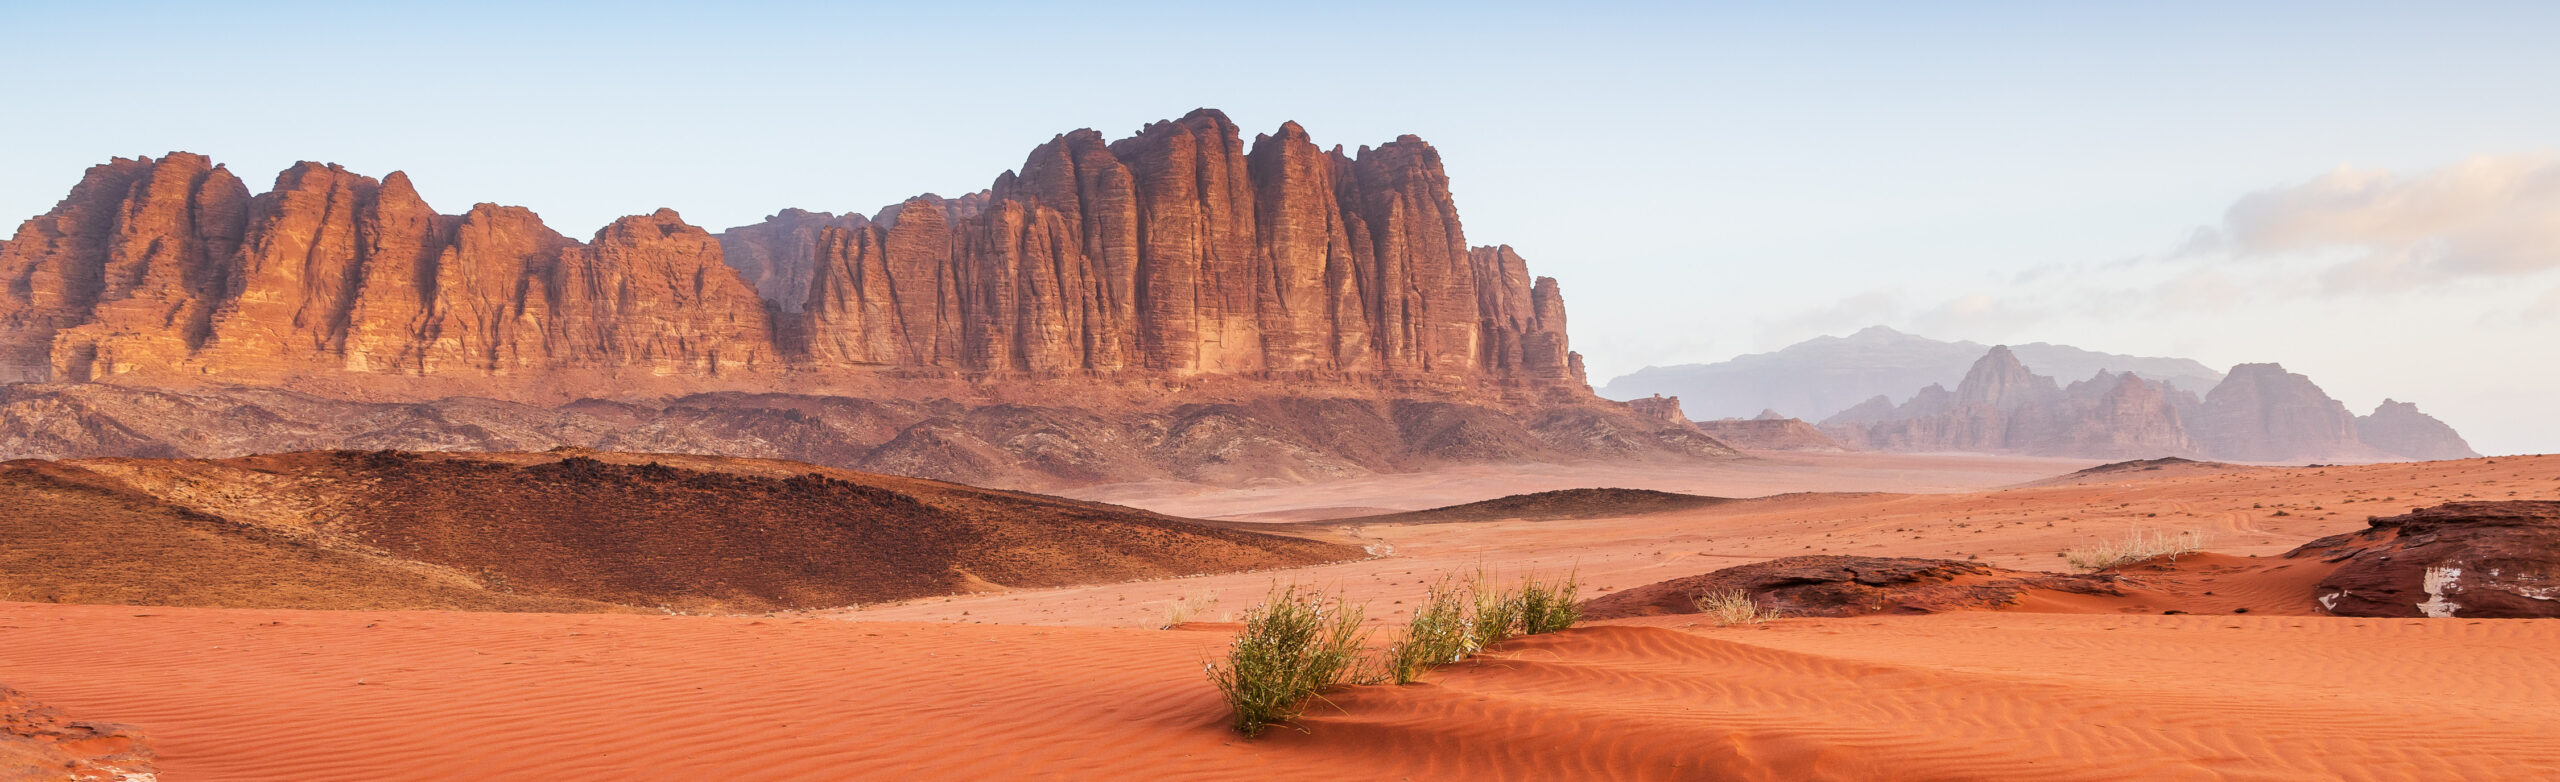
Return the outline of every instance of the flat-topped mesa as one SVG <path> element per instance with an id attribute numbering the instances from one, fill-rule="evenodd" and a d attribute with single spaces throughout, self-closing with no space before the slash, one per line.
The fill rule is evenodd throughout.
<path id="1" fill-rule="evenodd" d="M 1295 122 L 1246 142 L 1225 115 L 1205 108 L 1114 142 L 1089 129 L 1056 136 L 983 192 L 951 199 L 922 195 L 867 217 L 790 210 L 714 236 L 665 211 L 618 220 L 584 244 L 561 237 L 524 208 L 479 204 L 459 216 L 435 213 L 398 171 L 378 180 L 323 163 L 297 163 L 260 196 L 200 155 L 121 159 L 93 168 L 67 199 L 0 247 L 0 382 L 93 380 L 141 385 L 273 385 L 374 400 L 458 394 L 553 399 L 747 389 L 860 390 L 906 379 L 1114 378 L 1144 384 L 1201 379 L 1282 380 L 1481 396 L 1589 398 L 1555 280 L 1533 276 L 1511 247 L 1468 245 L 1438 152 L 1412 135 L 1352 154 L 1319 148 Z"/>

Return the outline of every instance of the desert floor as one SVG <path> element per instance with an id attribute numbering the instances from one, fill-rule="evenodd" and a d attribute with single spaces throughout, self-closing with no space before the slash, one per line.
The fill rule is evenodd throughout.
<path id="1" fill-rule="evenodd" d="M 1672 488 L 1736 496 L 1808 491 L 1937 493 L 1794 494 L 1646 517 L 1341 528 L 1386 557 L 1297 570 L 938 599 L 801 615 L 726 617 L 240 610 L 0 603 L 0 680 L 82 718 L 133 723 L 155 738 L 165 779 L 841 779 L 904 772 L 911 778 L 1894 778 L 2539 779 L 2560 777 L 2560 621 L 2308 617 L 2308 600 L 2283 581 L 2227 576 L 2314 537 L 2362 527 L 2366 518 L 2456 499 L 2560 499 L 2560 456 L 2315 468 L 2158 471 L 2002 490 L 2086 465 L 1961 457 L 1777 456 L 1735 474 L 1687 477 L 1558 467 L 1371 479 L 1354 485 L 1211 493 L 1115 487 L 1109 499 L 1172 512 L 1256 520 L 1340 514 L 1324 509 L 1420 507 L 1565 486 Z M 1242 610 L 1276 582 L 1334 587 L 1389 623 L 1437 575 L 1486 568 L 1508 573 L 1578 571 L 1591 595 L 1771 557 L 1810 553 L 1973 558 L 2011 569 L 2061 569 L 2059 550 L 2135 530 L 2206 533 L 2210 565 L 2149 577 L 2217 591 L 2212 601 L 2035 606 L 2015 611 L 1817 619 L 1718 628 L 1691 615 L 1612 621 L 1512 642 L 1409 687 L 1353 687 L 1261 740 L 1236 738 L 1199 667 L 1227 640 L 1220 624 L 1159 631 L 1169 601 L 1214 594 L 1213 614 Z"/>

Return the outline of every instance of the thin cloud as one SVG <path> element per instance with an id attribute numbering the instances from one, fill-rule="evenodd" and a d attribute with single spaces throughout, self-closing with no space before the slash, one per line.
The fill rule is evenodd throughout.
<path id="1" fill-rule="evenodd" d="M 2306 256 L 2324 262 L 2318 276 L 2329 293 L 2401 291 L 2468 278 L 2521 276 L 2560 268 L 2560 158 L 2549 155 L 2480 156 L 2440 169 L 2412 175 L 2343 167 L 2300 184 L 2247 194 L 2229 207 L 2220 226 L 2199 230 L 2179 252 L 2184 255 L 2220 254 L 2238 260 Z"/>

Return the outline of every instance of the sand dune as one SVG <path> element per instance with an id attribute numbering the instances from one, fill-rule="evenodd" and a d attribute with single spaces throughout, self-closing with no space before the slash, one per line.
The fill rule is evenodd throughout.
<path id="1" fill-rule="evenodd" d="M 1952 494 L 1792 494 L 1630 517 L 1344 527 L 1386 557 L 1287 570 L 935 598 L 848 612 L 749 617 L 245 610 L 0 603 L 0 681 L 69 712 L 143 728 L 170 779 L 629 779 L 917 777 L 1852 779 L 2546 779 L 2560 776 L 2560 677 L 2549 664 L 2560 620 L 2323 618 L 2304 596 L 2317 568 L 2273 555 L 2379 516 L 2455 499 L 2560 497 L 2560 456 L 2176 475 Z M 2122 596 L 2029 595 L 2008 611 L 1807 619 L 1718 628 L 1691 614 L 1614 620 L 1510 643 L 1409 687 L 1350 688 L 1260 741 L 1236 738 L 1200 668 L 1233 626 L 1157 631 L 1166 601 L 1203 590 L 1222 598 L 1212 614 L 1242 609 L 1276 580 L 1331 585 L 1393 622 L 1435 575 L 1489 565 L 1513 573 L 1578 567 L 1593 595 L 1801 553 L 1945 557 L 2018 570 L 2059 568 L 2058 550 L 2134 529 L 2207 531 L 2215 553 L 2128 571 Z"/>
<path id="2" fill-rule="evenodd" d="M 1256 742 L 1234 737 L 1197 664 L 1224 640 L 1223 633 L 700 617 L 180 609 L 0 604 L 0 674 L 47 703 L 139 726 L 153 736 L 168 779 L 230 779 L 837 779 L 898 773 L 914 778 L 1605 778 L 1654 779 L 2545 778 L 2560 767 L 2559 681 L 2547 664 L 2560 622 L 1998 613 L 1798 621 L 1719 629 L 1667 616 L 1520 640 L 1412 686 L 1352 688 L 1311 712 L 1304 734 L 1283 728 Z"/>
<path id="3" fill-rule="evenodd" d="M 1102 504 L 769 460 L 654 454 L 430 454 L 341 451 L 198 460 L 116 459 L 0 462 L 0 536 L 16 544 L 0 553 L 0 598 L 245 607 L 747 612 L 837 606 L 940 594 L 1282 567 L 1359 558 L 1359 548 L 1198 522 Z"/>

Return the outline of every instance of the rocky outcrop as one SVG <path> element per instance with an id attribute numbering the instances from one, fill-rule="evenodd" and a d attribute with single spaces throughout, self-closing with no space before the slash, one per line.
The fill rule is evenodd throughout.
<path id="1" fill-rule="evenodd" d="M 2312 541 L 2284 555 L 2292 559 L 2316 559 L 2336 567 L 2314 587 L 2317 600 L 2330 613 L 2342 616 L 2391 617 L 2560 618 L 2560 502 L 2546 501 L 2457 502 L 2370 520 L 2367 529 Z"/>
<path id="2" fill-rule="evenodd" d="M 2420 411 L 2414 404 L 2385 399 L 2371 415 L 2356 417 L 2355 432 L 2364 443 L 2397 456 L 2423 461 L 2473 458 L 2479 456 L 2453 428 L 2439 420 Z"/>
<path id="3" fill-rule="evenodd" d="M 1583 617 L 1593 619 L 1698 613 L 1701 597 L 1741 591 L 1763 609 L 1784 617 L 1836 617 L 1891 613 L 1909 614 L 1964 610 L 1994 610 L 2011 606 L 2030 590 L 2099 595 L 2120 594 L 2113 577 L 2013 571 L 1962 561 L 1926 559 L 1817 555 L 1780 558 L 1642 586 L 1584 602 Z"/>
<path id="4" fill-rule="evenodd" d="M 2385 454 L 2362 444 L 2357 435 L 2354 416 L 2305 376 L 2285 371 L 2278 363 L 2235 365 L 2225 380 L 2206 395 L 2189 428 L 2207 454 L 2220 459 L 2273 462 L 2387 458 Z"/>
<path id="5" fill-rule="evenodd" d="M 43 704 L 12 688 L 0 685 L 0 780 L 87 781 L 111 782 L 155 779 L 156 754 L 140 730 L 120 724 L 70 720 L 58 709 Z"/>
<path id="6" fill-rule="evenodd" d="M 272 385 L 369 400 L 424 400 L 459 393 L 544 401 L 776 386 L 869 390 L 914 378 L 1087 377 L 1139 385 L 1204 377 L 1272 379 L 1487 398 L 1588 397 L 1555 280 L 1533 277 L 1512 247 L 1468 245 L 1439 153 L 1412 135 L 1352 153 L 1318 148 L 1294 122 L 1247 142 L 1222 113 L 1204 109 L 1112 142 L 1089 129 L 1055 137 L 983 192 L 953 199 L 922 195 L 868 217 L 789 210 L 714 237 L 666 210 L 616 221 L 582 244 L 562 238 L 524 209 L 483 204 L 454 216 L 433 211 L 399 171 L 377 180 L 333 165 L 297 163 L 260 196 L 200 155 L 117 160 L 95 168 L 54 211 L 30 221 L 0 251 L 0 381 L 103 381 L 154 386 Z"/>
<path id="7" fill-rule="evenodd" d="M 1031 388 L 1020 401 L 721 392 L 635 402 L 584 400 L 553 406 L 464 397 L 417 403 L 365 403 L 275 389 L 161 390 L 107 384 L 0 385 L 0 458 L 210 457 L 325 449 L 536 451 L 565 446 L 636 452 L 714 454 L 774 458 L 1004 488 L 1051 489 L 1098 483 L 1169 480 L 1240 486 L 1308 482 L 1474 461 L 1671 460 L 1732 457 L 1736 452 L 1691 427 L 1660 425 L 1598 403 L 1519 406 L 1341 396 L 1286 396 L 1149 406 L 1093 400 L 1069 384 Z"/>
<path id="8" fill-rule="evenodd" d="M 1699 429 L 1720 441 L 1744 450 L 1789 451 L 1845 451 L 1850 449 L 1839 441 L 1825 434 L 1812 424 L 1793 418 L 1756 418 L 1752 419 L 1724 419 L 1694 422 Z"/>

